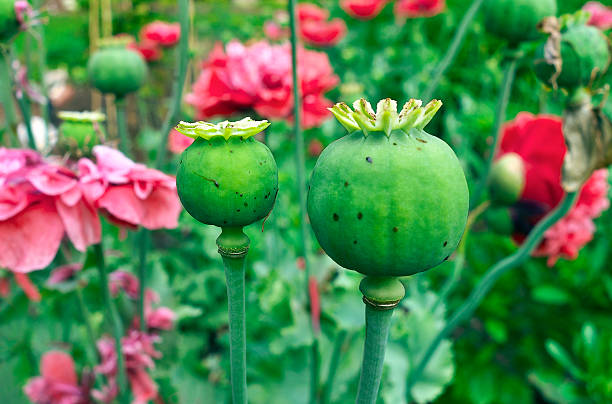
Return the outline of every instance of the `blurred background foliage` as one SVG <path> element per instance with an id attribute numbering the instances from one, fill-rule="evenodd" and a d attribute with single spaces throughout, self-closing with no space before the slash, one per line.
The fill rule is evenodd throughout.
<path id="1" fill-rule="evenodd" d="M 560 260 L 554 267 L 547 267 L 544 259 L 534 259 L 503 277 L 486 298 L 473 317 L 440 346 L 420 380 L 409 393 L 406 388 L 409 372 L 450 313 L 462 302 L 487 268 L 516 249 L 511 239 L 489 232 L 482 221 L 477 223 L 467 245 L 467 262 L 457 287 L 442 301 L 437 293 L 452 272 L 452 261 L 405 281 L 407 295 L 394 319 L 379 403 L 397 404 L 415 402 L 494 404 L 537 403 L 612 403 L 612 211 L 599 218 L 596 236 L 575 261 Z M 252 242 L 247 275 L 247 318 L 249 399 L 254 404 L 306 403 L 309 376 L 307 299 L 297 258 L 298 214 L 291 129 L 287 123 L 277 122 L 266 132 L 266 141 L 278 161 L 281 192 L 263 233 L 257 224 L 247 230 Z M 155 232 L 149 260 L 150 286 L 160 294 L 162 302 L 179 315 L 176 330 L 163 334 L 162 355 L 153 373 L 165 403 L 220 403 L 228 401 L 228 336 L 225 281 L 214 243 L 218 232 L 183 213 L 179 229 Z M 396 21 L 390 6 L 371 22 L 353 19 L 340 9 L 337 0 L 323 0 L 317 3 L 347 22 L 348 34 L 338 45 L 326 50 L 341 84 L 327 95 L 333 100 L 351 102 L 358 97 L 406 99 L 419 97 L 470 2 L 462 0 L 448 0 L 446 12 L 431 18 Z M 449 142 L 460 157 L 471 185 L 483 168 L 502 71 L 503 42 L 487 34 L 478 15 L 456 59 L 434 95 L 445 104 L 427 130 Z M 73 292 L 42 288 L 42 303 L 30 303 L 21 292 L 0 302 L 0 399 L 6 403 L 26 403 L 20 387 L 36 372 L 40 355 L 54 346 L 70 350 L 79 364 L 86 364 L 85 346 L 88 342 Z M 357 288 L 359 275 L 339 268 L 316 249 L 311 250 L 312 270 L 320 285 L 322 315 L 321 378 L 324 390 L 333 346 L 340 346 L 340 365 L 333 381 L 330 403 L 353 403 L 359 371 L 363 338 L 363 305 Z M 192 63 L 187 81 L 193 83 L 201 63 L 216 42 L 263 40 L 263 23 L 285 8 L 284 0 L 198 0 L 193 3 Z M 88 0 L 72 1 L 67 9 L 49 1 L 49 22 L 44 26 L 47 68 L 68 70 L 71 83 L 87 94 L 85 67 L 88 56 Z M 163 119 L 165 108 L 155 97 L 168 94 L 174 60 L 171 53 L 151 68 L 153 78 L 141 92 L 130 123 L 137 131 L 143 160 L 153 161 L 159 134 L 150 128 Z M 536 81 L 529 55 L 520 63 L 507 114 L 508 121 L 520 111 L 560 114 L 559 98 Z M 137 35 L 140 28 L 154 19 L 175 20 L 175 1 L 113 0 L 113 32 Z M 108 225 L 105 243 L 110 252 L 109 268 L 135 271 L 133 236 L 122 242 Z M 330 119 L 322 127 L 306 130 L 307 143 L 316 138 L 326 146 L 344 133 L 338 124 Z M 98 307 L 98 281 L 91 267 L 82 273 L 90 286 L 84 289 L 89 308 Z M 582 0 L 559 0 L 560 13 L 572 12 L 584 5 Z M 96 330 L 104 330 L 102 310 L 91 310 Z M 16 45 L 23 58 L 31 45 L 23 34 Z M 30 276 L 37 285 L 44 285 L 48 272 L 38 271 Z M 126 319 L 131 318 L 131 304 L 119 304 Z M 88 109 L 88 96 L 76 100 L 78 109 Z M 56 260 L 78 261 L 71 250 Z M 193 112 L 185 107 L 183 119 L 193 119 Z M 310 170 L 317 158 L 309 156 L 307 162 Z M 524 50 L 532 55 L 534 47 L 528 43 Z M 166 169 L 173 172 L 177 158 Z"/>

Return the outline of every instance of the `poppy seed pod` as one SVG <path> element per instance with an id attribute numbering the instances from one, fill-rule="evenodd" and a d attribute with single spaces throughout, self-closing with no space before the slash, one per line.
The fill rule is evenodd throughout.
<path id="1" fill-rule="evenodd" d="M 0 0 L 0 42 L 6 41 L 18 33 L 20 25 L 19 21 L 18 21 L 15 9 L 15 0 Z"/>
<path id="2" fill-rule="evenodd" d="M 114 94 L 116 97 L 121 98 L 128 94 L 136 91 L 143 85 L 147 75 L 147 68 L 146 63 L 142 57 L 137 51 L 131 50 L 126 47 L 128 40 L 123 38 L 110 38 L 101 43 L 100 48 L 90 58 L 88 64 L 88 73 L 91 84 L 96 88 L 103 93 Z"/>
<path id="3" fill-rule="evenodd" d="M 278 189 L 278 171 L 273 155 L 266 145 L 252 138 L 270 125 L 267 121 L 254 121 L 248 118 L 235 122 L 225 121 L 215 125 L 207 122 L 186 123 L 182 122 L 176 127 L 177 131 L 196 140 L 182 153 L 177 174 L 177 190 L 182 203 L 189 214 L 202 223 L 224 227 L 242 227 L 255 222 L 267 216 L 273 207 Z"/>
<path id="4" fill-rule="evenodd" d="M 586 86 L 605 73 L 610 63 L 609 41 L 602 31 L 592 26 L 579 24 L 570 26 L 561 32 L 560 54 L 561 58 L 560 70 L 551 64 L 546 63 L 545 55 L 546 43 L 542 44 L 536 52 L 536 61 L 534 68 L 537 77 L 547 85 L 558 86 L 568 89 L 572 89 L 582 86 Z"/>
<path id="5" fill-rule="evenodd" d="M 539 34 L 537 29 L 537 25 L 544 17 L 556 15 L 557 9 L 556 0 L 486 0 L 483 5 L 483 10 L 485 21 L 486 30 L 506 40 L 512 44 L 517 44 L 521 42 L 536 39 Z"/>
<path id="6" fill-rule="evenodd" d="M 330 110 L 350 133 L 325 148 L 312 173 L 308 198 L 308 212 L 315 235 L 325 252 L 340 265 L 366 275 L 379 276 L 408 276 L 428 269 L 446 260 L 458 245 L 466 223 L 469 203 L 467 183 L 461 166 L 455 154 L 445 142 L 423 130 L 443 103 L 434 100 L 422 108 L 419 100 L 410 100 L 398 116 L 396 102 L 389 99 L 379 101 L 376 114 L 367 101 L 363 99 L 354 102 L 354 110 L 341 102 Z"/>
<path id="7" fill-rule="evenodd" d="M 522 159 L 517 153 L 506 153 L 495 162 L 492 166 L 489 181 L 489 188 L 492 202 L 498 205 L 510 205 L 518 201 L 525 185 L 525 167 Z"/>
<path id="8" fill-rule="evenodd" d="M 101 123 L 106 119 L 104 114 L 97 112 L 84 112 L 62 111 L 57 114 L 62 121 L 60 128 L 60 137 L 58 141 L 58 150 L 60 154 L 68 153 L 73 156 L 79 157 L 91 154 L 93 147 L 101 142 L 105 136 L 104 130 Z"/>

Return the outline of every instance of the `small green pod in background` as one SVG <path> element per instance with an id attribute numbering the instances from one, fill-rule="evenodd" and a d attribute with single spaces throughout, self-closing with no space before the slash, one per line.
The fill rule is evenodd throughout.
<path id="1" fill-rule="evenodd" d="M 486 30 L 508 41 L 511 45 L 515 45 L 521 42 L 537 39 L 540 34 L 537 29 L 537 25 L 544 17 L 557 15 L 557 7 L 556 0 L 485 0 L 483 6 L 483 11 Z"/>
<path id="2" fill-rule="evenodd" d="M 467 220 L 469 200 L 467 183 L 460 163 L 452 149 L 442 140 L 425 132 L 423 128 L 432 118 L 441 105 L 436 99 L 422 108 L 419 100 L 410 100 L 398 116 L 396 102 L 389 99 L 379 101 L 376 114 L 365 99 L 355 101 L 354 111 L 345 104 L 336 104 L 331 110 L 350 133 L 326 147 L 313 170 L 308 197 L 308 212 L 315 235 L 325 252 L 340 265 L 366 275 L 381 277 L 407 276 L 424 271 L 439 264 L 449 257 L 456 248 L 462 236 Z"/>
<path id="3" fill-rule="evenodd" d="M 120 38 L 108 38 L 101 41 L 100 48 L 93 53 L 90 58 L 87 65 L 89 79 L 92 85 L 101 92 L 105 94 L 112 94 L 119 98 L 123 98 L 128 94 L 137 91 L 145 82 L 147 75 L 147 68 L 146 63 L 142 57 L 137 51 L 131 50 L 126 47 L 130 39 L 118 37 Z"/>
<path id="4" fill-rule="evenodd" d="M 226 121 L 215 125 L 204 122 L 190 123 L 181 122 L 176 129 L 187 136 L 194 137 L 195 141 L 182 153 L 177 174 L 177 190 L 182 203 L 189 214 L 202 223 L 223 227 L 242 227 L 255 222 L 267 216 L 273 207 L 278 189 L 278 171 L 273 155 L 267 146 L 252 137 L 269 126 L 268 121 L 253 121 L 249 117 L 233 123 Z"/>
<path id="5" fill-rule="evenodd" d="M 68 154 L 77 158 L 90 155 L 94 146 L 104 141 L 105 133 L 102 123 L 106 120 L 106 116 L 99 112 L 90 112 L 60 111 L 57 116 L 63 121 L 59 126 L 60 134 L 56 147 L 59 154 Z"/>
<path id="6" fill-rule="evenodd" d="M 495 162 L 492 167 L 488 184 L 491 200 L 495 205 L 506 206 L 511 205 L 518 201 L 525 186 L 525 169 L 523 160 L 517 153 L 506 153 Z"/>
<path id="7" fill-rule="evenodd" d="M 0 42 L 4 42 L 10 39 L 19 32 L 20 24 L 17 18 L 15 7 L 15 0 L 0 0 Z"/>

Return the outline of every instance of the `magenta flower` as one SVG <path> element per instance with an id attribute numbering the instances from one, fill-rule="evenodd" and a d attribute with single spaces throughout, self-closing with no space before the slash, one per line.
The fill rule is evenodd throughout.
<path id="1" fill-rule="evenodd" d="M 432 17 L 441 13 L 445 8 L 445 0 L 397 0 L 394 7 L 394 12 L 396 16 L 401 17 L 413 18 L 428 17 Z"/>
<path id="2" fill-rule="evenodd" d="M 128 48 L 136 51 L 141 54 L 145 61 L 150 62 L 159 61 L 162 57 L 162 52 L 157 43 L 149 40 L 142 40 L 139 42 L 130 42 L 127 46 Z"/>
<path id="3" fill-rule="evenodd" d="M 175 129 L 171 129 L 168 139 L 168 148 L 172 153 L 179 154 L 183 152 L 186 148 L 194 142 L 193 138 L 186 136 L 182 134 Z"/>
<path id="4" fill-rule="evenodd" d="M 24 389 L 24 393 L 28 396 L 29 400 L 36 404 L 90 404 L 89 392 L 93 381 L 85 376 L 79 385 L 74 362 L 71 356 L 61 351 L 51 351 L 44 354 L 41 360 L 40 368 L 41 376 L 30 379 Z"/>
<path id="5" fill-rule="evenodd" d="M 122 349 L 129 383 L 134 399 L 133 404 L 145 404 L 157 396 L 158 387 L 149 374 L 149 370 L 154 368 L 154 359 L 161 358 L 161 353 L 155 350 L 154 343 L 159 342 L 159 337 L 146 334 L 132 329 L 121 340 Z M 96 372 L 106 377 L 107 385 L 100 390 L 94 390 L 92 394 L 94 398 L 105 403 L 111 403 L 117 395 L 117 358 L 114 340 L 109 337 L 104 337 L 96 342 L 101 359 L 101 364 L 95 368 Z"/>
<path id="6" fill-rule="evenodd" d="M 232 40 L 225 48 L 218 44 L 204 63 L 202 72 L 193 87 L 191 93 L 186 96 L 186 101 L 196 108 L 198 118 L 205 119 L 217 116 L 225 116 L 252 109 L 265 118 L 292 119 L 293 98 L 292 93 L 291 56 L 289 44 L 275 45 L 262 41 L 247 45 Z M 298 48 L 300 88 L 303 99 L 302 126 L 310 127 L 319 125 L 330 116 L 326 108 L 331 107 L 331 102 L 323 94 L 335 86 L 338 80 L 325 53 Z"/>
<path id="7" fill-rule="evenodd" d="M 169 23 L 162 21 L 154 21 L 144 26 L 140 34 L 140 37 L 164 47 L 170 47 L 176 45 L 180 39 L 181 31 L 179 23 Z"/>
<path id="8" fill-rule="evenodd" d="M 139 281 L 134 275 L 129 272 L 121 270 L 117 270 L 109 274 L 109 288 L 113 296 L 117 296 L 120 290 L 122 290 L 132 299 L 137 299 L 139 295 Z"/>
<path id="9" fill-rule="evenodd" d="M 612 28 L 612 8 L 606 6 L 596 1 L 589 1 L 583 6 L 582 10 L 589 12 L 590 17 L 587 24 L 594 26 L 603 30 L 607 30 Z"/>
<path id="10" fill-rule="evenodd" d="M 347 29 L 346 25 L 343 20 L 337 18 L 329 20 L 329 12 L 326 10 L 312 3 L 299 3 L 297 9 L 298 24 L 300 37 L 308 44 L 322 47 L 326 47 L 335 45 L 346 35 Z"/>
<path id="11" fill-rule="evenodd" d="M 57 285 L 73 279 L 76 274 L 82 269 L 82 263 L 75 263 L 59 266 L 52 270 L 47 282 L 48 285 Z"/>
<path id="12" fill-rule="evenodd" d="M 368 20 L 373 18 L 377 16 L 382 10 L 388 2 L 388 0 L 341 0 L 340 5 L 343 10 L 353 17 L 359 19 Z"/>
<path id="13" fill-rule="evenodd" d="M 158 294 L 152 290 L 148 289 L 145 293 L 145 316 L 148 329 L 170 330 L 173 327 L 176 316 L 172 310 L 166 307 L 153 308 L 153 303 L 159 303 L 160 299 Z"/>

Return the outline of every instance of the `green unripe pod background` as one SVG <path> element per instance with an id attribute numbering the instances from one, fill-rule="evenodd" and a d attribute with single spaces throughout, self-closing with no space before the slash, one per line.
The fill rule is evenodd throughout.
<path id="1" fill-rule="evenodd" d="M 560 87 L 571 89 L 587 85 L 597 78 L 603 75 L 607 69 L 610 62 L 609 42 L 601 30 L 591 26 L 583 25 L 572 25 L 561 33 L 561 53 L 562 65 L 561 72 L 556 79 L 556 84 Z M 551 80 L 555 73 L 555 68 L 544 61 L 544 43 L 537 49 L 534 69 L 537 77 L 549 86 L 553 84 Z"/>
<path id="2" fill-rule="evenodd" d="M 498 159 L 492 166 L 489 181 L 489 189 L 491 196 L 491 201 L 495 204 L 504 206 L 513 204 L 519 199 L 525 185 L 525 169 L 523 161 L 521 157 L 515 153 L 507 153 Z"/>
<path id="3" fill-rule="evenodd" d="M 15 0 L 0 0 L 0 42 L 6 41 L 18 33 L 20 25 L 15 12 L 15 5 L 14 7 Z"/>
<path id="4" fill-rule="evenodd" d="M 146 63 L 139 53 L 125 47 L 125 41 L 119 40 L 116 42 L 111 42 L 103 46 L 90 57 L 88 64 L 88 73 L 91 84 L 96 88 L 103 93 L 114 94 L 116 97 L 121 98 L 130 93 L 137 91 L 145 82 L 147 75 L 147 68 Z"/>
<path id="5" fill-rule="evenodd" d="M 214 135 L 207 138 L 199 137 L 182 153 L 177 174 L 177 190 L 182 203 L 189 214 L 202 223 L 224 227 L 242 227 L 253 223 L 267 216 L 273 207 L 278 189 L 278 172 L 275 160 L 268 147 L 251 136 L 263 128 L 245 136 L 233 135 L 226 138 L 221 135 Z M 186 127 L 179 125 L 178 130 L 183 133 L 190 134 Z M 218 125 L 231 124 L 227 122 Z M 264 128 L 268 126 L 266 121 Z"/>
<path id="6" fill-rule="evenodd" d="M 61 154 L 68 153 L 75 157 L 79 157 L 90 154 L 94 146 L 100 143 L 105 135 L 104 130 L 101 123 L 105 120 L 105 115 L 100 113 L 92 112 L 79 112 L 61 111 L 58 115 L 62 122 L 60 126 L 60 136 L 58 142 L 58 152 Z"/>
<path id="7" fill-rule="evenodd" d="M 511 44 L 517 44 L 521 42 L 536 39 L 540 35 L 537 29 L 537 25 L 544 17 L 557 15 L 557 7 L 556 0 L 485 0 L 483 4 L 483 11 L 486 29 L 490 32 L 506 40 Z"/>
<path id="8" fill-rule="evenodd" d="M 325 252 L 340 265 L 366 275 L 379 276 L 406 276 L 426 270 L 439 264 L 450 256 L 460 241 L 467 219 L 469 200 L 467 183 L 459 161 L 450 147 L 442 140 L 426 133 L 422 129 L 442 103 L 437 103 L 432 114 L 428 107 L 412 109 L 414 113 L 422 117 L 410 128 L 392 124 L 390 130 L 368 130 L 367 137 L 359 130 L 334 142 L 325 149 L 319 158 L 312 174 L 308 198 L 308 212 L 315 235 Z M 376 120 L 384 125 L 384 111 L 377 113 Z M 346 117 L 338 117 L 346 128 Z"/>

